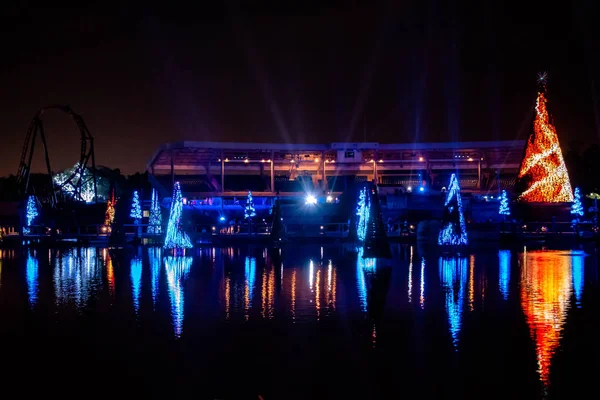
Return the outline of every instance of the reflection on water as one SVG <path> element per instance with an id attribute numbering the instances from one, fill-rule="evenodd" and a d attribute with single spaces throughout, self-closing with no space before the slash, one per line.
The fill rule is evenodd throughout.
<path id="1" fill-rule="evenodd" d="M 540 379 L 546 388 L 549 386 L 550 368 L 553 356 L 558 348 L 570 304 L 570 298 L 573 291 L 573 283 L 576 282 L 575 294 L 582 292 L 582 268 L 584 255 L 578 252 L 532 251 L 521 253 L 522 262 L 521 273 L 521 303 L 530 331 L 531 336 L 535 344 Z M 573 275 L 579 275 L 578 279 Z"/>
<path id="2" fill-rule="evenodd" d="M 465 293 L 465 288 L 467 280 L 467 261 L 466 257 L 439 257 L 439 270 L 442 287 L 445 293 L 445 304 L 453 342 L 456 350 L 458 345 L 458 338 L 461 327 Z"/>
<path id="3" fill-rule="evenodd" d="M 576 300 L 576 304 L 577 308 L 581 308 L 581 299 L 583 290 L 584 274 L 584 256 L 582 253 L 578 253 L 572 257 L 573 283 Z"/>
<path id="4" fill-rule="evenodd" d="M 420 303 L 421 309 L 424 309 L 425 301 L 425 267 L 426 263 L 425 262 L 425 258 L 423 257 L 421 261 L 421 265 L 420 284 Z"/>
<path id="5" fill-rule="evenodd" d="M 131 279 L 132 293 L 133 303 L 136 314 L 140 312 L 139 311 L 141 292 L 142 264 L 142 259 L 138 257 L 134 257 L 131 261 L 130 266 L 130 273 Z"/>
<path id="6" fill-rule="evenodd" d="M 31 307 L 35 306 L 38 296 L 38 261 L 34 250 L 28 251 L 26 266 L 26 278 L 28 290 L 29 303 Z"/>
<path id="7" fill-rule="evenodd" d="M 106 277 L 110 298 L 114 300 L 115 294 L 115 279 L 114 272 L 113 261 L 108 249 L 102 249 L 102 259 L 104 264 L 106 268 Z"/>
<path id="8" fill-rule="evenodd" d="M 167 277 L 169 296 L 171 303 L 171 312 L 175 335 L 178 339 L 180 337 L 183 331 L 184 311 L 184 293 L 183 284 L 190 270 L 193 259 L 192 257 L 178 256 L 169 256 L 165 258 L 165 268 Z"/>
<path id="9" fill-rule="evenodd" d="M 505 300 L 508 298 L 509 290 L 510 276 L 510 272 L 511 254 L 510 250 L 501 250 L 498 252 L 499 268 L 499 288 L 502 295 Z"/>
<path id="10" fill-rule="evenodd" d="M 252 306 L 252 301 L 255 287 L 256 273 L 256 259 L 253 257 L 245 257 L 245 275 L 244 298 L 244 312 L 246 320 L 250 319 L 249 318 L 250 310 Z"/>
<path id="11" fill-rule="evenodd" d="M 96 248 L 90 247 L 91 248 L 68 249 L 56 256 L 53 277 L 55 289 L 56 300 L 58 304 L 74 301 L 78 308 L 84 307 L 91 296 L 95 296 L 99 291 L 102 285 L 102 267 L 96 255 Z"/>
<path id="12" fill-rule="evenodd" d="M 155 306 L 158 300 L 160 275 L 162 260 L 162 247 L 148 247 L 148 257 L 150 266 L 151 276 L 151 288 L 153 303 Z"/>

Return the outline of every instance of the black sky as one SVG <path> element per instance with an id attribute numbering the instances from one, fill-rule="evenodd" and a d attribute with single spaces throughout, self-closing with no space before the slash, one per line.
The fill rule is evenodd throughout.
<path id="1" fill-rule="evenodd" d="M 6 10 L 0 40 L 4 61 L 0 64 L 1 112 L 0 176 L 16 172 L 26 130 L 37 109 L 48 104 L 67 103 L 84 118 L 96 141 L 96 162 L 129 173 L 142 170 L 155 149 L 163 142 L 181 140 L 300 142 L 363 141 L 366 118 L 367 141 L 390 142 L 514 139 L 526 136 L 536 93 L 536 72 L 546 70 L 549 74 L 549 102 L 564 148 L 573 138 L 589 143 L 597 143 L 600 130 L 595 118 L 594 94 L 600 97 L 598 16 L 599 6 L 592 0 L 554 5 L 550 2 L 506 1 L 453 2 L 427 0 L 373 5 L 369 2 L 328 3 L 274 8 L 226 3 L 223 7 L 151 10 L 135 5 L 112 11 L 111 17 L 92 13 L 27 7 Z M 78 156 L 78 131 L 65 114 L 47 114 L 44 118 L 54 170 L 75 164 Z M 43 157 L 39 152 L 35 167 L 41 170 Z"/>

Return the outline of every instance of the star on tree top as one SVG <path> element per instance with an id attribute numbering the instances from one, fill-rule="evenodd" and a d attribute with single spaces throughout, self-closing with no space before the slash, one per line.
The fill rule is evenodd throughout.
<path id="1" fill-rule="evenodd" d="M 537 74 L 538 78 L 538 80 L 537 78 L 539 84 L 544 85 L 547 83 L 548 77 L 548 73 L 544 71 L 545 72 L 540 72 Z"/>

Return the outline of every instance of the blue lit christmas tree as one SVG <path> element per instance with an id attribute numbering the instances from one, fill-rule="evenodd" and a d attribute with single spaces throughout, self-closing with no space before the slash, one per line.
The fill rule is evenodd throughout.
<path id="1" fill-rule="evenodd" d="M 39 215 L 34 197 L 35 196 L 29 196 L 28 199 L 26 209 L 26 216 L 27 222 L 25 227 L 23 227 L 23 234 L 27 235 L 28 234 L 30 233 L 30 228 L 32 224 L 34 219 Z"/>
<path id="2" fill-rule="evenodd" d="M 500 201 L 499 214 L 505 216 L 507 216 L 511 214 L 510 210 L 509 201 L 507 195 L 506 190 L 502 190 Z"/>
<path id="3" fill-rule="evenodd" d="M 445 207 L 444 216 L 442 222 L 442 226 L 439 233 L 438 240 L 438 245 L 445 245 L 456 246 L 469 244 L 466 229 L 466 225 L 463 213 L 460 189 L 456 175 L 452 173 L 444 207 Z"/>
<path id="4" fill-rule="evenodd" d="M 365 240 L 368 223 L 370 214 L 370 206 L 369 197 L 367 193 L 367 188 L 363 187 L 359 193 L 359 197 L 356 214 L 358 218 L 357 225 L 357 235 L 360 242 Z"/>
<path id="5" fill-rule="evenodd" d="M 253 198 L 251 192 L 249 191 L 247 196 L 246 205 L 244 209 L 244 218 L 246 219 L 250 219 L 256 216 L 255 208 L 253 202 Z"/>
<path id="6" fill-rule="evenodd" d="M 158 234 L 162 233 L 162 214 L 157 191 L 156 189 L 152 189 L 152 194 L 150 214 L 149 221 L 148 233 L 153 234 Z"/>
<path id="7" fill-rule="evenodd" d="M 577 219 L 581 216 L 585 215 L 584 214 L 584 211 L 581 200 L 581 195 L 580 190 L 579 188 L 575 188 L 574 197 L 574 201 L 572 205 L 570 213 L 575 215 Z"/>
<path id="8" fill-rule="evenodd" d="M 187 233 L 183 232 L 181 221 L 183 206 L 183 200 L 179 182 L 175 182 L 169 218 L 164 244 L 164 248 L 169 249 L 181 250 L 194 247 Z"/>
<path id="9" fill-rule="evenodd" d="M 132 204 L 130 214 L 130 216 L 133 220 L 134 218 L 134 222 L 137 226 L 139 224 L 142 217 L 142 213 L 138 191 L 134 191 L 133 193 Z"/>

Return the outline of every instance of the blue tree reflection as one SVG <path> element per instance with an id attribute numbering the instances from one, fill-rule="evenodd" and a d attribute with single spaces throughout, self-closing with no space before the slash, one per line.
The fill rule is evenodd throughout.
<path id="1" fill-rule="evenodd" d="M 572 268 L 573 282 L 574 292 L 576 300 L 576 304 L 577 308 L 581 308 L 581 299 L 583 291 L 584 275 L 584 263 L 585 253 L 573 251 L 572 256 Z"/>
<path id="2" fill-rule="evenodd" d="M 171 311 L 173 322 L 175 335 L 178 339 L 181 335 L 183 330 L 184 312 L 184 294 L 183 283 L 189 273 L 193 259 L 192 257 L 178 256 L 169 256 L 164 259 L 168 285 L 169 296 L 171 304 Z"/>
<path id="3" fill-rule="evenodd" d="M 55 264 L 53 277 L 55 288 L 56 301 L 59 303 L 74 301 L 77 307 L 81 308 L 84 307 L 90 296 L 94 295 L 101 289 L 102 283 L 102 262 L 98 259 L 96 248 L 91 247 L 89 248 L 69 249 L 55 258 Z"/>
<path id="4" fill-rule="evenodd" d="M 140 300 L 141 294 L 142 263 L 142 259 L 138 257 L 134 257 L 130 263 L 130 273 L 132 289 L 132 293 L 133 303 L 136 314 L 139 313 Z"/>
<path id="5" fill-rule="evenodd" d="M 253 257 L 245 257 L 245 276 L 244 299 L 244 312 L 247 320 L 249 317 L 249 312 L 252 305 L 252 301 L 254 293 L 256 276 L 256 259 Z"/>
<path id="6" fill-rule="evenodd" d="M 29 303 L 31 307 L 35 306 L 38 296 L 38 261 L 34 254 L 28 251 L 28 256 L 26 264 L 26 277 L 28 289 L 28 293 Z"/>
<path id="7" fill-rule="evenodd" d="M 153 302 L 154 306 L 157 303 L 159 294 L 159 285 L 161 268 L 162 252 L 162 248 L 158 247 L 152 247 L 148 249 L 148 254 L 151 273 L 151 286 Z"/>
<path id="8" fill-rule="evenodd" d="M 448 258 L 440 257 L 439 262 L 439 270 L 441 283 L 445 294 L 445 302 L 453 343 L 456 350 L 458 345 L 458 338 L 462 323 L 463 306 L 465 293 L 465 289 L 468 273 L 466 257 L 450 257 Z"/>
<path id="9" fill-rule="evenodd" d="M 510 250 L 500 250 L 498 254 L 499 264 L 499 288 L 505 300 L 508 298 L 509 291 L 510 275 L 511 254 Z"/>

